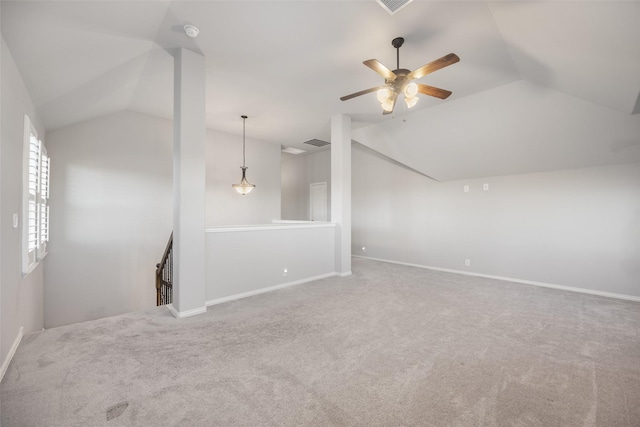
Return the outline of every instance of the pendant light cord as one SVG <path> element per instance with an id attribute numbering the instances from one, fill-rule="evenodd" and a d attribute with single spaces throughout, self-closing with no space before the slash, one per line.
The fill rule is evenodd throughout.
<path id="1" fill-rule="evenodd" d="M 243 119 L 243 169 L 245 166 L 246 149 L 245 146 L 245 135 L 246 127 L 245 129 L 247 116 L 243 116 L 245 115 L 241 116 Z"/>

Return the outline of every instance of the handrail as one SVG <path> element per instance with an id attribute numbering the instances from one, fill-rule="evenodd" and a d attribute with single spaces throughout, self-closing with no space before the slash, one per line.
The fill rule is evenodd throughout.
<path id="1" fill-rule="evenodd" d="M 172 231 L 160 263 L 156 264 L 156 283 L 157 305 L 158 306 L 172 303 L 172 290 L 173 268 L 173 253 L 172 249 L 173 243 L 173 233 Z"/>
<path id="2" fill-rule="evenodd" d="M 172 249 L 173 239 L 173 232 L 171 232 L 170 237 L 162 257 L 161 261 L 159 265 L 163 265 L 166 263 Z"/>

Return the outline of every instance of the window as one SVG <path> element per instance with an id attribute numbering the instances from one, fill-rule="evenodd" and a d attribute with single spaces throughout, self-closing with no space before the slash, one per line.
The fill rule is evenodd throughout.
<path id="1" fill-rule="evenodd" d="M 23 274 L 29 274 L 47 253 L 47 244 L 49 240 L 49 195 L 50 161 L 45 146 L 38 138 L 37 133 L 29 118 L 25 115 L 24 138 L 23 198 Z"/>

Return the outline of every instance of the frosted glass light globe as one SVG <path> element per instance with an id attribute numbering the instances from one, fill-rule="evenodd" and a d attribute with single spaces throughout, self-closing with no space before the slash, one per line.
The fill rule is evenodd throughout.
<path id="1" fill-rule="evenodd" d="M 384 103 L 391 95 L 391 91 L 390 89 L 385 87 L 386 88 L 379 89 L 377 92 L 377 98 L 380 103 Z"/>
<path id="2" fill-rule="evenodd" d="M 418 97 L 414 97 L 416 96 L 408 98 L 406 96 L 405 98 L 405 102 L 408 108 L 413 108 L 411 107 L 415 106 L 418 101 Z"/>
<path id="3" fill-rule="evenodd" d="M 410 98 L 416 96 L 418 92 L 418 88 L 417 84 L 413 83 L 409 83 L 405 88 L 404 91 L 405 97 Z"/>

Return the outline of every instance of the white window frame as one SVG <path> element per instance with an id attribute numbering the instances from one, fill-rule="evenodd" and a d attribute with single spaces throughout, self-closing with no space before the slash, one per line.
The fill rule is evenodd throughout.
<path id="1" fill-rule="evenodd" d="M 49 184 L 50 180 L 50 160 L 48 156 L 46 148 L 41 140 L 40 145 L 40 188 L 38 203 L 38 219 L 39 223 L 38 236 L 38 243 L 37 256 L 39 260 L 44 258 L 48 252 L 47 249 L 49 238 L 49 196 L 50 188 Z"/>
<path id="2" fill-rule="evenodd" d="M 49 179 L 50 161 L 45 146 L 38 137 L 37 132 L 29 117 L 25 115 L 24 123 L 23 182 L 22 265 L 22 274 L 26 275 L 33 271 L 41 259 L 46 256 L 49 237 Z"/>

